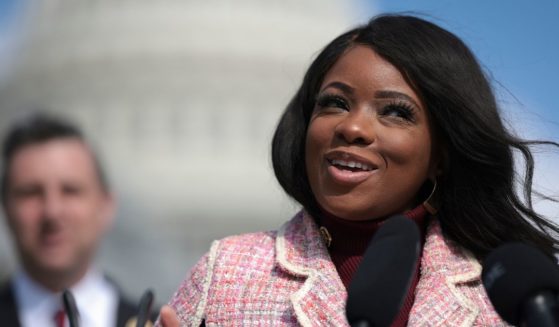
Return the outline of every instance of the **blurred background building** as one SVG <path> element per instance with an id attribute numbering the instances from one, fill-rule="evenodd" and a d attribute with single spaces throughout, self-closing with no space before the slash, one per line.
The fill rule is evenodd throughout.
<path id="1" fill-rule="evenodd" d="M 119 203 L 115 229 L 107 238 L 100 255 L 101 264 L 132 295 L 139 295 L 147 287 L 153 287 L 160 302 L 166 302 L 194 262 L 208 249 L 212 240 L 231 234 L 276 228 L 298 209 L 282 192 L 273 175 L 269 158 L 269 144 L 279 116 L 300 82 L 304 71 L 317 51 L 335 36 L 357 23 L 350 2 L 332 0 L 294 1 L 265 1 L 103 0 L 91 1 L 61 0 L 29 3 L 22 18 L 25 42 L 0 91 L 0 130 L 5 131 L 10 122 L 37 108 L 45 108 L 65 115 L 79 123 L 93 140 L 107 166 Z M 0 268 L 4 274 L 14 267 L 11 245 L 2 224 Z"/>
<path id="2" fill-rule="evenodd" d="M 559 1 L 543 0 L 536 5 L 520 0 L 509 0 L 504 11 L 500 2 L 481 1 L 337 0 L 238 0 L 234 1 L 218 0 L 0 0 L 0 133 L 4 133 L 10 122 L 37 108 L 45 108 L 68 116 L 80 124 L 98 147 L 120 203 L 115 228 L 104 243 L 99 262 L 132 295 L 140 295 L 147 286 L 155 289 L 158 302 L 166 302 L 189 269 L 209 247 L 212 240 L 228 235 L 266 229 L 275 229 L 298 210 L 298 206 L 286 197 L 273 176 L 269 155 L 269 146 L 276 123 L 283 109 L 300 83 L 303 73 L 317 52 L 337 35 L 380 11 L 417 11 L 459 35 L 471 46 L 495 81 L 494 86 L 509 124 L 528 137 L 559 139 L 559 112 L 555 96 L 559 78 L 559 43 L 552 42 L 559 27 Z M 543 153 L 540 178 L 536 177 L 537 185 L 557 196 L 559 182 L 557 154 Z M 0 222 L 0 278 L 14 268 L 15 260 L 5 225 Z M 559 218 L 558 206 L 541 206 L 550 218 Z"/>

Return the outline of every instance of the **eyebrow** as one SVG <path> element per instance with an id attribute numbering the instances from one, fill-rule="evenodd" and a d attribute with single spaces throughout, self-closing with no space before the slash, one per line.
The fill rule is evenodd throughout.
<path id="1" fill-rule="evenodd" d="M 354 88 L 344 83 L 335 81 L 328 84 L 319 91 L 321 92 L 326 89 L 331 87 L 339 89 L 344 92 L 349 94 L 353 94 L 354 92 Z"/>
<path id="2" fill-rule="evenodd" d="M 382 90 L 384 91 L 378 91 L 374 94 L 376 98 L 385 99 L 399 99 L 404 100 L 410 102 L 415 106 L 418 108 L 421 108 L 417 102 L 412 98 L 406 94 L 396 91 L 386 90 Z"/>

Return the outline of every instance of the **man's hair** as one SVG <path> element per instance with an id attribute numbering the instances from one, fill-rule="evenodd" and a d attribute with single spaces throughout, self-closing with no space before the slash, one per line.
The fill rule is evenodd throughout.
<path id="1" fill-rule="evenodd" d="M 76 125 L 61 117 L 41 112 L 33 114 L 20 121 L 13 124 L 3 140 L 2 154 L 1 193 L 3 203 L 5 202 L 9 184 L 9 178 L 8 174 L 12 160 L 16 153 L 27 146 L 43 143 L 54 140 L 63 139 L 75 139 L 80 141 L 87 147 L 91 154 L 94 164 L 98 180 L 102 188 L 106 193 L 109 189 L 109 185 L 104 171 L 97 156 L 86 140 L 83 133 Z"/>

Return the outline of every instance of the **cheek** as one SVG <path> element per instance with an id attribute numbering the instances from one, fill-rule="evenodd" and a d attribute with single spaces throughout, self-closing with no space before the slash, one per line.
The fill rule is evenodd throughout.
<path id="1" fill-rule="evenodd" d="M 308 164 L 311 162 L 315 162 L 315 163 L 319 160 L 321 152 L 325 150 L 332 141 L 332 135 L 333 135 L 331 126 L 324 121 L 320 117 L 310 122 L 307 132 L 305 153 L 307 164 L 307 168 L 309 168 Z"/>
<path id="2" fill-rule="evenodd" d="M 74 222 L 75 228 L 80 230 L 85 235 L 89 235 L 89 237 L 94 237 L 103 229 L 105 216 L 105 203 L 97 199 L 89 199 L 85 201 L 83 200 L 74 202 L 71 207 L 71 212 L 68 212 L 68 216 L 75 217 Z"/>
<path id="3" fill-rule="evenodd" d="M 318 146 L 318 141 L 312 123 L 308 128 L 305 143 L 305 162 L 308 175 L 312 173 L 314 165 L 313 158 L 315 157 L 314 153 L 317 152 Z"/>
<path id="4" fill-rule="evenodd" d="M 395 164 L 407 167 L 412 166 L 414 167 L 413 171 L 420 171 L 422 172 L 428 170 L 431 162 L 432 149 L 431 144 L 431 139 L 428 133 L 422 132 L 424 133 L 400 134 L 384 139 L 384 148 L 388 158 Z"/>
<path id="5" fill-rule="evenodd" d="M 39 204 L 34 201 L 20 201 L 20 202 L 11 206 L 9 210 L 10 224 L 14 230 L 15 233 L 21 236 L 30 236 L 36 234 L 40 227 L 41 213 L 41 209 Z"/>

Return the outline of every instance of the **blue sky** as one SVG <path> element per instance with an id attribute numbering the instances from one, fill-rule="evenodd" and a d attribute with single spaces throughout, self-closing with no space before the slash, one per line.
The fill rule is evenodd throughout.
<path id="1" fill-rule="evenodd" d="M 22 16 L 25 3 L 23 0 L 0 0 L 0 84 L 4 76 L 9 73 L 15 54 L 13 50 L 20 43 L 19 34 L 21 31 Z"/>
<path id="2" fill-rule="evenodd" d="M 493 1 L 474 0 L 470 1 L 428 0 L 417 1 L 405 0 L 381 0 L 373 1 L 359 0 L 358 19 L 364 20 L 370 15 L 378 13 L 411 11 L 426 15 L 428 19 L 458 35 L 467 43 L 493 77 L 496 91 L 504 111 L 512 115 L 513 124 L 527 125 L 536 130 L 527 130 L 528 137 L 544 137 L 559 140 L 559 1 L 553 0 L 523 1 L 519 0 Z"/>

